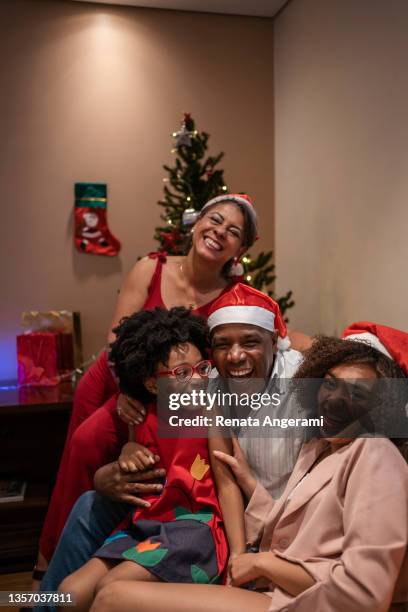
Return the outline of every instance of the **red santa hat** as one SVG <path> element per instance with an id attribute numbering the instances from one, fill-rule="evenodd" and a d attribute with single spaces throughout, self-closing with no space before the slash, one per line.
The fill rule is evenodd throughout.
<path id="1" fill-rule="evenodd" d="M 364 342 L 398 363 L 398 364 L 408 376 L 408 333 L 386 326 L 373 323 L 373 322 L 364 321 L 358 322 L 352 324 L 343 331 L 342 337 L 348 340 Z"/>
<path id="2" fill-rule="evenodd" d="M 211 331 L 217 326 L 226 324 L 241 323 L 255 325 L 271 332 L 278 331 L 278 336 L 277 346 L 281 350 L 286 350 L 290 348 L 290 341 L 287 335 L 286 327 L 278 304 L 271 298 L 267 295 L 249 286 L 242 283 L 236 283 L 232 289 L 222 295 L 214 302 L 209 311 L 208 324 Z"/>
<path id="3" fill-rule="evenodd" d="M 257 215 L 255 211 L 253 203 L 250 197 L 246 194 L 222 194 L 211 199 L 203 206 L 201 210 L 203 211 L 207 208 L 216 204 L 226 202 L 233 202 L 239 204 L 245 208 L 248 213 L 249 218 L 253 226 L 255 233 L 257 233 Z"/>

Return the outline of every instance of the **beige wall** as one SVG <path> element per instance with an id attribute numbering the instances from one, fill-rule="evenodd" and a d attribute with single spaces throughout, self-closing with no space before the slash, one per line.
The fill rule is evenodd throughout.
<path id="1" fill-rule="evenodd" d="M 225 179 L 232 190 L 249 191 L 257 201 L 264 229 L 260 248 L 273 247 L 273 127 L 272 20 L 170 12 L 50 0 L 2 0 L 0 7 L 1 106 L 0 111 L 1 154 L 0 167 L 2 210 L 0 250 L 1 268 L 0 380 L 15 377 L 15 336 L 19 331 L 20 312 L 29 309 L 79 309 L 82 315 L 85 357 L 103 345 L 119 285 L 137 257 L 154 248 L 153 231 L 161 211 L 155 204 L 162 194 L 163 163 L 172 162 L 170 133 L 177 127 L 183 111 L 192 111 L 200 128 L 211 133 L 211 152 L 225 151 Z M 73 183 L 77 181 L 101 181 L 109 184 L 109 224 L 124 246 L 119 258 L 111 259 L 80 254 L 73 249 Z"/>
<path id="2" fill-rule="evenodd" d="M 407 69 L 408 47 L 408 3 L 404 0 L 292 0 L 275 21 L 275 72 L 276 246 L 279 290 L 294 289 L 297 305 L 291 318 L 293 326 L 309 332 L 335 333 L 352 321 L 367 319 L 408 329 L 408 120 L 408 84 Z"/>

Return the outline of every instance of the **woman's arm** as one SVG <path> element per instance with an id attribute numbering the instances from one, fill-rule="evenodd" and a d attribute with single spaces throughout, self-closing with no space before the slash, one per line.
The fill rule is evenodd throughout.
<path id="1" fill-rule="evenodd" d="M 301 332 L 296 331 L 292 330 L 288 330 L 288 336 L 290 340 L 291 344 L 291 348 L 298 351 L 302 353 L 309 349 L 313 343 L 313 338 Z"/>
<path id="2" fill-rule="evenodd" d="M 309 573 L 301 566 L 297 564 L 278 557 L 272 552 L 263 552 L 259 553 L 249 553 L 237 556 L 231 561 L 231 581 L 233 586 L 240 586 L 249 582 L 262 578 L 266 578 L 268 582 L 272 582 L 283 589 L 291 595 L 296 596 L 315 584 L 315 581 Z"/>
<path id="3" fill-rule="evenodd" d="M 278 557 L 272 552 L 264 552 L 256 554 L 256 565 L 259 569 L 260 575 L 265 577 L 295 597 L 315 584 L 315 581 L 309 573 L 301 566 L 297 564 Z"/>
<path id="4" fill-rule="evenodd" d="M 108 342 L 114 341 L 115 337 L 111 330 L 118 324 L 122 317 L 130 315 L 140 310 L 147 299 L 149 286 L 157 263 L 157 261 L 148 257 L 144 257 L 136 263 L 126 278 L 120 290 L 113 317 L 108 337 Z"/>
<path id="5" fill-rule="evenodd" d="M 246 548 L 244 518 L 244 506 L 241 491 L 228 465 L 217 459 L 213 451 L 220 451 L 230 456 L 232 452 L 232 444 L 230 439 L 221 437 L 221 435 L 211 435 L 208 440 L 209 446 L 211 464 L 214 476 L 219 500 L 221 508 L 231 555 L 232 556 L 240 554 L 244 552 Z"/>

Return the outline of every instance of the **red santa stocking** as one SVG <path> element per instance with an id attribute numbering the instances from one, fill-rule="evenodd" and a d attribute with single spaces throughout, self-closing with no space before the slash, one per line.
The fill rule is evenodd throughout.
<path id="1" fill-rule="evenodd" d="M 75 183 L 75 244 L 78 250 L 87 253 L 112 256 L 116 256 L 119 252 L 121 248 L 121 244 L 114 235 L 110 232 L 107 222 L 107 188 L 106 184 L 98 183 Z"/>

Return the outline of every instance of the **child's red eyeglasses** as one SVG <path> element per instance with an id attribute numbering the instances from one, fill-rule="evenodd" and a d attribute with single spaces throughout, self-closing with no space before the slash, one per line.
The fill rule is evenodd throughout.
<path id="1" fill-rule="evenodd" d="M 209 375 L 212 368 L 212 362 L 209 360 L 203 360 L 198 363 L 194 366 L 186 364 L 180 365 L 171 370 L 162 371 L 156 374 L 159 377 L 168 376 L 172 376 L 176 378 L 178 382 L 188 382 L 193 376 L 195 372 L 202 378 L 207 378 Z"/>

